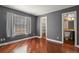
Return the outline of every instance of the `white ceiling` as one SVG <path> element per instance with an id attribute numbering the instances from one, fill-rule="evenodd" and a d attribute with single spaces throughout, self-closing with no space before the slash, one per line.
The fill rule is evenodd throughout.
<path id="1" fill-rule="evenodd" d="M 27 13 L 38 16 L 39 15 L 41 15 L 52 12 L 63 9 L 68 8 L 73 6 L 75 5 L 3 5 L 6 7 L 10 8 L 21 11 Z"/>

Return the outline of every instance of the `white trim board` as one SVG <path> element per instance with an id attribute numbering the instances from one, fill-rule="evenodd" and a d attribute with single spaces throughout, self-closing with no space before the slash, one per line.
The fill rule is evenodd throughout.
<path id="1" fill-rule="evenodd" d="M 78 48 L 79 48 L 79 45 L 74 46 Z"/>
<path id="2" fill-rule="evenodd" d="M 51 39 L 48 38 L 47 40 L 58 43 L 63 44 L 63 42 L 61 41 L 59 41 Z"/>
<path id="3" fill-rule="evenodd" d="M 32 39 L 30 38 L 38 37 L 39 39 L 39 36 L 33 36 L 31 37 L 25 38 L 13 41 L 2 43 L 0 45 L 1 46 L 10 44 L 18 42 L 25 40 Z"/>
<path id="4" fill-rule="evenodd" d="M 30 37 L 17 40 L 4 43 L 0 44 L 0 46 L 6 45 L 18 42 L 25 40 L 27 40 L 35 37 L 40 38 L 42 37 L 39 36 L 34 36 Z M 58 43 L 63 44 L 63 42 L 61 41 L 51 39 L 47 38 L 47 40 Z M 78 48 L 79 48 L 79 45 L 74 46 Z"/>
<path id="5" fill-rule="evenodd" d="M 59 41 L 51 39 L 47 39 L 47 40 L 58 43 L 63 44 L 63 42 L 61 41 Z M 73 46 L 79 48 L 79 45 L 75 45 L 77 46 Z"/>
<path id="6" fill-rule="evenodd" d="M 67 13 L 71 13 L 74 12 L 75 16 L 74 26 L 75 30 L 75 40 L 74 44 L 75 42 L 74 46 L 77 47 L 77 11 L 73 11 L 71 12 L 67 12 Z M 64 14 L 66 14 L 66 13 L 62 13 L 62 41 L 64 44 L 64 38 L 63 40 L 64 36 Z"/>
<path id="7" fill-rule="evenodd" d="M 47 38 L 47 16 L 43 16 L 45 17 L 40 17 L 40 36 L 42 36 L 42 22 L 45 22 L 45 24 L 46 36 Z M 43 21 L 44 20 L 46 21 Z"/>
<path id="8" fill-rule="evenodd" d="M 63 44 L 63 42 L 61 41 L 56 40 L 48 38 L 47 39 L 47 40 L 58 43 Z M 37 36 L 35 37 L 41 38 L 41 36 Z"/>

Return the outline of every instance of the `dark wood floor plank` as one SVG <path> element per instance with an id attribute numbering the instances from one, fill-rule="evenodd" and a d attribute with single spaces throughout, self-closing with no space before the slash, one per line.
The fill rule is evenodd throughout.
<path id="1" fill-rule="evenodd" d="M 57 43 L 46 40 L 43 38 L 35 38 L 37 37 L 23 41 L 18 42 L 16 43 L 3 46 L 0 47 L 0 53 L 12 53 L 13 50 L 24 45 L 25 46 L 27 46 L 26 52 L 31 53 L 78 53 L 79 52 L 79 48 L 72 46 L 74 45 L 66 44 L 67 43 L 61 44 Z"/>

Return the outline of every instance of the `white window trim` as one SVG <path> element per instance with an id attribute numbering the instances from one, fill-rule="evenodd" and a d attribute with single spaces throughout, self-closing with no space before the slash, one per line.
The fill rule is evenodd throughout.
<path id="1" fill-rule="evenodd" d="M 13 37 L 17 35 L 15 32 L 15 25 L 14 25 L 14 19 L 13 19 L 15 17 L 14 15 L 18 15 L 18 14 L 14 14 L 14 13 L 7 12 L 7 15 L 9 13 L 13 16 L 11 16 L 11 21 L 10 21 L 12 24 L 8 24 L 9 20 L 7 19 L 7 23 L 6 26 L 7 28 L 6 28 L 7 37 Z M 30 24 L 26 26 L 30 26 L 28 27 L 29 29 L 26 29 L 27 31 L 25 31 L 26 33 L 24 33 L 25 35 L 31 34 L 31 17 L 26 16 L 26 17 L 25 16 L 22 16 L 25 17 L 25 20 L 27 20 L 27 22 L 29 22 Z M 9 27 L 9 25 L 12 25 Z M 21 16 L 20 14 L 19 16 Z M 9 31 L 8 31 L 9 28 Z M 6 17 L 6 18 L 8 18 Z M 27 33 L 27 32 L 29 32 Z"/>

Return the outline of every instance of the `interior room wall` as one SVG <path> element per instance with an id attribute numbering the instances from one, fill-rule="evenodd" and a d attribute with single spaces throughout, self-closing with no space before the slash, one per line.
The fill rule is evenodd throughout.
<path id="1" fill-rule="evenodd" d="M 6 7 L 0 6 L 0 37 L 2 37 L 2 36 L 7 38 L 6 35 L 7 37 L 6 32 L 6 20 L 7 20 L 6 16 L 6 12 L 9 12 L 18 14 L 24 16 L 30 16 L 31 18 L 31 34 L 27 36 L 35 36 L 36 34 L 36 23 L 37 17 L 33 15 L 19 11 L 12 9 Z M 12 40 L 16 40 L 18 38 L 13 38 Z M 7 41 L 9 41 L 12 39 L 7 39 Z M 19 36 L 20 38 L 24 36 Z M 27 37 L 26 35 L 25 37 Z M 6 41 L 5 40 L 5 42 L 6 42 Z"/>
<path id="2" fill-rule="evenodd" d="M 78 37 L 79 33 L 79 6 L 75 6 L 73 7 L 72 7 L 61 10 L 53 12 L 43 15 L 38 16 L 37 23 L 37 35 L 40 35 L 40 29 L 39 31 L 40 27 L 40 17 L 47 16 L 47 34 L 48 38 L 52 39 L 53 40 L 62 41 L 62 13 L 71 12 L 72 11 L 76 11 L 77 13 L 77 29 L 78 27 L 77 32 L 77 45 L 79 45 L 79 35 Z"/>

